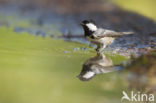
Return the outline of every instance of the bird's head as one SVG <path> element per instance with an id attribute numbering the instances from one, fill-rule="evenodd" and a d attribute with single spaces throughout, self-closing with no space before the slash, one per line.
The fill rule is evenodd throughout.
<path id="1" fill-rule="evenodd" d="M 97 30 L 98 29 L 94 21 L 92 20 L 83 20 L 81 23 L 82 28 L 83 26 L 84 31 L 88 31 L 86 30 L 93 32 Z"/>

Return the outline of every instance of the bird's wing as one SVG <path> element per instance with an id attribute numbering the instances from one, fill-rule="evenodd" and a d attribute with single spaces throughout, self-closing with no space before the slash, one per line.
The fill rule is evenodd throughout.
<path id="1" fill-rule="evenodd" d="M 110 37 L 116 37 L 124 35 L 133 34 L 133 32 L 116 32 L 111 30 L 101 29 L 102 28 L 99 29 L 93 34 L 95 38 L 99 39 L 97 38 Z"/>

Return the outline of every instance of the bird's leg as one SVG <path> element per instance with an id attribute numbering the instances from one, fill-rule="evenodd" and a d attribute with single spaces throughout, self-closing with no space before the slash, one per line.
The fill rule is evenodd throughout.
<path id="1" fill-rule="evenodd" d="M 98 51 L 99 53 L 100 48 L 100 44 L 97 44 L 97 48 L 95 49 L 97 53 Z"/>
<path id="2" fill-rule="evenodd" d="M 102 44 L 100 44 L 100 48 L 99 51 L 101 54 L 104 49 L 105 47 L 106 49 L 106 45 Z"/>

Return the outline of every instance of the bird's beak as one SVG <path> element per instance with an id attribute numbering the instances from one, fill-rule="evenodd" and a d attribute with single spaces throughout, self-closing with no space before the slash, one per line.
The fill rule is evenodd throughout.
<path id="1" fill-rule="evenodd" d="M 79 75 L 75 77 L 79 78 L 82 76 Z"/>
<path id="2" fill-rule="evenodd" d="M 82 26 L 85 24 L 81 23 L 79 24 Z"/>

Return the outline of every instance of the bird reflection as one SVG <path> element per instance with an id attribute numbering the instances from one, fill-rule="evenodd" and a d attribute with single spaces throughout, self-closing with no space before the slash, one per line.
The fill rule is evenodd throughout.
<path id="1" fill-rule="evenodd" d="M 124 74 L 119 76 L 123 76 L 128 85 L 129 90 L 134 90 L 147 93 L 147 94 L 154 93 L 156 94 L 156 52 L 152 52 L 150 53 L 141 55 L 141 56 L 133 58 L 132 56 L 131 59 L 118 65 L 113 65 L 112 60 L 108 58 L 103 54 L 98 54 L 94 57 L 90 58 L 86 61 L 84 63 L 82 67 L 82 69 L 79 75 L 78 76 L 79 79 L 83 81 L 87 81 L 91 79 L 96 75 L 102 73 L 107 73 L 119 70 L 124 70 L 120 73 Z"/>
<path id="2" fill-rule="evenodd" d="M 120 66 L 114 66 L 112 61 L 111 59 L 106 57 L 104 54 L 99 53 L 94 57 L 90 58 L 86 61 L 84 63 L 82 67 L 82 69 L 80 73 L 77 77 L 81 80 L 83 81 L 87 81 L 91 79 L 97 74 L 103 73 L 107 73 L 122 69 L 122 67 Z"/>

